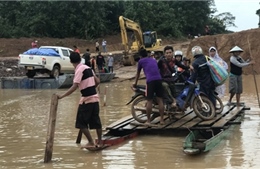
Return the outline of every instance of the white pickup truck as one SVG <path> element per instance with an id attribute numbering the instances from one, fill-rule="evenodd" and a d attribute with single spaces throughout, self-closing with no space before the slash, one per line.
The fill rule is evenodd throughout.
<path id="1" fill-rule="evenodd" d="M 57 78 L 60 74 L 67 73 L 74 73 L 74 68 L 72 64 L 70 62 L 70 57 L 69 59 L 70 53 L 74 51 L 73 50 L 69 48 L 57 46 L 42 46 L 38 49 L 31 49 L 32 51 L 35 50 L 36 52 L 41 51 L 51 51 L 51 53 L 47 55 L 43 54 L 39 55 L 40 54 L 33 54 L 33 52 L 24 54 L 20 54 L 18 58 L 18 66 L 21 67 L 25 68 L 27 71 L 26 75 L 28 76 L 26 77 L 33 78 L 36 74 L 36 72 L 43 73 L 41 74 L 46 73 L 50 75 L 50 77 L 54 77 Z"/>

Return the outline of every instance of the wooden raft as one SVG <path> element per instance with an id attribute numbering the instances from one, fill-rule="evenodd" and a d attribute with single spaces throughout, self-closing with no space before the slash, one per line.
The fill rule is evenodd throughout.
<path id="1" fill-rule="evenodd" d="M 249 108 L 245 107 L 244 103 L 243 105 L 242 103 L 240 107 L 236 107 L 234 104 L 230 106 L 226 105 L 225 105 L 223 110 L 222 113 L 216 115 L 212 120 L 204 121 L 197 117 L 193 110 L 188 110 L 183 114 L 177 114 L 171 119 L 167 116 L 165 116 L 165 124 L 160 126 L 159 121 L 159 117 L 158 117 L 152 121 L 153 125 L 149 126 L 146 126 L 134 120 L 131 115 L 125 117 L 117 121 L 106 127 L 107 130 L 117 132 L 131 131 L 156 130 L 173 130 L 196 129 L 203 129 L 224 128 L 228 125 L 231 124 L 234 119 L 241 114 L 245 110 L 249 110 Z M 141 114 L 140 117 L 144 117 L 145 119 L 145 114 Z"/>

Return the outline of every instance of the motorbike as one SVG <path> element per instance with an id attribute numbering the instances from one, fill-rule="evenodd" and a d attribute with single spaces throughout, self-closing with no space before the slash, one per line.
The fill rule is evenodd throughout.
<path id="1" fill-rule="evenodd" d="M 216 113 L 221 113 L 223 110 L 223 104 L 221 100 L 217 95 L 215 92 L 216 102 L 216 108 L 213 104 L 207 97 L 205 94 L 200 92 L 198 86 L 196 85 L 192 82 L 187 79 L 184 83 L 180 84 L 176 87 L 180 89 L 180 91 L 177 95 L 176 100 L 177 106 L 175 109 L 171 107 L 164 102 L 165 110 L 165 115 L 171 116 L 170 117 L 170 118 L 175 115 L 179 111 L 183 112 L 189 107 L 193 109 L 196 115 L 202 119 L 203 120 L 209 120 L 215 117 Z M 139 122 L 142 123 L 146 122 L 145 116 L 140 116 L 140 114 L 146 114 L 146 101 L 145 92 L 146 90 L 144 85 L 137 85 L 136 87 L 131 89 L 135 92 L 135 93 L 127 104 L 128 106 L 131 102 L 132 103 L 131 108 L 131 113 L 134 119 Z M 152 121 L 155 117 L 159 116 L 159 112 L 158 105 L 156 100 L 156 96 L 153 99 L 151 119 Z"/>
<path id="2" fill-rule="evenodd" d="M 222 101 L 218 96 L 218 93 L 216 92 L 214 92 L 214 96 L 216 100 L 215 108 L 216 114 L 218 114 L 222 112 L 224 107 L 224 105 Z M 175 73 L 172 75 L 176 84 L 176 82 L 184 83 L 189 80 L 189 77 L 185 77 L 183 74 L 183 72 L 179 72 Z M 199 90 L 199 86 L 198 85 L 196 90 Z"/>

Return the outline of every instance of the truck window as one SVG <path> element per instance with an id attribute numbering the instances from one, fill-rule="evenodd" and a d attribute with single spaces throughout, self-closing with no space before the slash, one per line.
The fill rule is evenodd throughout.
<path id="1" fill-rule="evenodd" d="M 73 52 L 75 51 L 69 49 L 69 55 Z"/>
<path id="2" fill-rule="evenodd" d="M 62 51 L 63 56 L 69 57 L 70 54 L 67 49 L 61 49 Z"/>

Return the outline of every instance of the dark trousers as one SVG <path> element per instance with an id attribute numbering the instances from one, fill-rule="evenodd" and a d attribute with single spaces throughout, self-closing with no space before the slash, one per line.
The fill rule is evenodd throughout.
<path id="1" fill-rule="evenodd" d="M 108 72 L 114 73 L 113 72 L 113 66 L 108 66 Z"/>
<path id="2" fill-rule="evenodd" d="M 200 91 L 204 93 L 205 95 L 206 93 L 206 95 L 213 104 L 216 108 L 216 99 L 214 94 L 215 90 L 215 88 L 214 87 L 210 88 L 207 86 L 201 85 L 200 83 Z"/>

